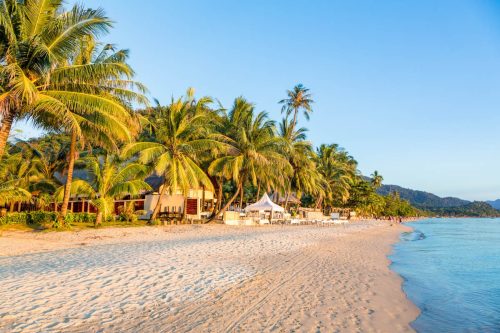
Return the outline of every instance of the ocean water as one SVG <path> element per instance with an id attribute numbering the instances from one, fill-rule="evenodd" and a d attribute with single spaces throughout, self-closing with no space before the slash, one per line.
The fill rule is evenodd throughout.
<path id="1" fill-rule="evenodd" d="M 412 327 L 418 332 L 500 332 L 500 219 L 429 219 L 409 224 L 415 231 L 401 235 L 401 242 L 395 245 L 393 255 L 389 258 L 394 262 L 390 267 L 404 278 L 403 288 L 408 296 L 421 310 L 421 315 L 412 323 Z"/>

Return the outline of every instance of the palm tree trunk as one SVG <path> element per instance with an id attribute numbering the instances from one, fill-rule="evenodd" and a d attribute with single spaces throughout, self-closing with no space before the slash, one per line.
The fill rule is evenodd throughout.
<path id="1" fill-rule="evenodd" d="M 103 217 L 103 213 L 98 209 L 97 211 L 95 225 L 94 223 L 94 227 L 99 227 L 97 226 L 101 225 Z"/>
<path id="2" fill-rule="evenodd" d="M 292 133 L 294 128 L 295 128 L 297 121 L 298 109 L 294 109 L 294 116 L 292 126 Z"/>
<path id="3" fill-rule="evenodd" d="M 288 204 L 288 203 L 290 195 L 290 191 L 287 191 L 285 199 L 285 203 L 284 208 L 286 212 Z"/>
<path id="4" fill-rule="evenodd" d="M 260 183 L 258 183 L 257 188 L 256 201 L 258 201 L 260 197 L 260 188 L 261 190 L 260 186 Z"/>
<path id="5" fill-rule="evenodd" d="M 166 184 L 163 184 L 163 186 L 160 192 L 158 201 L 149 220 L 149 223 L 151 223 L 156 219 L 161 207 L 161 200 L 164 195 L 166 192 L 167 188 Z"/>
<path id="6" fill-rule="evenodd" d="M 219 211 L 208 220 L 207 223 L 211 222 L 216 218 L 226 211 L 227 209 L 231 204 L 237 197 L 243 185 L 241 182 L 238 186 L 237 190 L 235 193 L 222 209 Z"/>
<path id="7" fill-rule="evenodd" d="M 240 193 L 240 196 L 239 207 L 241 211 L 243 209 L 242 205 L 243 207 L 243 202 L 244 192 L 242 189 Z"/>
<path id="8" fill-rule="evenodd" d="M 205 204 L 205 187 L 203 184 L 202 189 L 202 195 L 200 208 L 200 212 L 203 212 Z"/>
<path id="9" fill-rule="evenodd" d="M 184 224 L 186 222 L 187 214 L 187 199 L 188 201 L 187 195 L 188 197 L 187 193 L 184 193 L 184 204 L 182 216 L 181 220 Z"/>
<path id="10" fill-rule="evenodd" d="M 223 180 L 222 180 L 217 184 L 219 184 L 217 198 L 217 206 L 216 211 L 218 211 L 220 210 L 222 206 L 223 190 Z"/>
<path id="11" fill-rule="evenodd" d="M 316 202 L 315 209 L 318 209 L 322 202 L 323 198 L 321 195 L 320 195 Z"/>
<path id="12" fill-rule="evenodd" d="M 3 117 L 2 122 L 0 129 L 0 158 L 4 155 L 7 142 L 11 129 L 14 118 L 14 114 L 11 112 L 9 112 Z"/>
<path id="13" fill-rule="evenodd" d="M 67 213 L 70 196 L 72 179 L 73 177 L 74 165 L 76 157 L 76 131 L 73 130 L 71 136 L 70 150 L 69 155 L 69 159 L 67 173 L 67 177 L 64 190 L 64 195 L 61 210 L 61 219 L 64 219 Z"/>

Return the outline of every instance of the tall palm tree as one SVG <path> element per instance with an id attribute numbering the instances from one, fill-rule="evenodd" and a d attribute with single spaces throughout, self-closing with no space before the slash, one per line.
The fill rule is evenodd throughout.
<path id="1" fill-rule="evenodd" d="M 237 197 L 246 182 L 257 185 L 257 180 L 262 177 L 264 171 L 269 171 L 272 167 L 274 172 L 286 175 L 291 173 L 291 167 L 287 159 L 282 153 L 282 141 L 276 134 L 274 121 L 269 120 L 266 112 L 255 113 L 254 105 L 240 97 L 235 100 L 232 108 L 229 112 L 226 119 L 226 132 L 220 134 L 220 139 L 226 146 L 224 153 L 213 161 L 209 168 L 209 173 L 213 175 L 219 175 L 236 183 L 236 191 L 221 210 L 216 213 L 213 218 L 217 217 L 227 209 Z"/>
<path id="2" fill-rule="evenodd" d="M 138 195 L 143 191 L 150 190 L 150 186 L 143 180 L 148 172 L 147 167 L 138 163 L 122 163 L 116 156 L 108 155 L 103 156 L 89 156 L 84 159 L 84 163 L 89 173 L 90 180 L 75 179 L 72 184 L 72 190 L 74 193 L 83 194 L 90 196 L 92 204 L 96 207 L 97 213 L 95 225 L 98 225 L 105 219 L 113 213 L 114 207 L 114 200 L 129 195 L 133 196 Z"/>
<path id="3" fill-rule="evenodd" d="M 279 104 L 283 104 L 281 112 L 286 113 L 287 117 L 293 114 L 293 119 L 291 124 L 292 130 L 297 124 L 298 118 L 298 114 L 302 109 L 307 120 L 309 119 L 309 115 L 312 111 L 312 106 L 311 106 L 314 102 L 310 93 L 308 89 L 301 84 L 297 84 L 292 90 L 287 90 L 287 98 L 279 101 Z"/>
<path id="4" fill-rule="evenodd" d="M 380 187 L 382 184 L 383 180 L 383 176 L 380 175 L 376 169 L 371 175 L 371 182 L 372 186 L 376 189 L 380 188 Z"/>
<path id="5" fill-rule="evenodd" d="M 291 192 L 295 192 L 299 198 L 302 193 L 317 194 L 321 187 L 319 175 L 317 172 L 315 164 L 313 160 L 313 155 L 312 143 L 306 140 L 306 133 L 307 129 L 303 128 L 295 129 L 293 123 L 284 118 L 279 125 L 279 134 L 283 141 L 283 146 L 284 154 L 287 158 L 293 170 L 292 174 L 288 179 L 288 184 L 285 196 L 285 209 L 287 208 L 289 199 Z"/>
<path id="6" fill-rule="evenodd" d="M 101 96 L 97 96 L 88 90 L 83 92 L 68 85 L 53 84 L 54 79 L 59 80 L 64 77 L 75 82 L 82 82 L 95 72 L 86 68 L 69 66 L 70 68 L 63 66 L 78 46 L 84 36 L 97 36 L 111 28 L 111 22 L 101 9 L 87 9 L 77 4 L 70 10 L 65 12 L 61 0 L 30 0 L 26 1 L 10 0 L 0 0 L 0 82 L 0 114 L 1 118 L 0 137 L 0 157 L 4 155 L 12 124 L 16 120 L 24 118 L 32 118 L 36 125 L 47 128 L 59 127 L 62 123 L 67 127 L 77 127 L 75 118 L 68 108 L 86 113 L 94 109 L 117 109 L 113 102 Z"/>
<path id="7" fill-rule="evenodd" d="M 67 108 L 74 119 L 72 126 L 63 128 L 68 132 L 71 138 L 69 152 L 64 195 L 61 210 L 61 220 L 66 216 L 71 190 L 71 185 L 75 161 L 78 154 L 78 149 L 87 144 L 103 147 L 110 152 L 117 152 L 119 142 L 129 142 L 138 130 L 138 122 L 131 112 L 130 103 L 135 102 L 147 104 L 147 99 L 141 94 L 147 90 L 141 84 L 131 80 L 135 73 L 126 62 L 128 57 L 128 50 L 115 50 L 113 46 L 108 44 L 101 49 L 91 36 L 87 36 L 81 39 L 78 47 L 70 62 L 58 68 L 52 72 L 51 86 L 57 91 L 66 91 L 71 90 L 73 94 L 83 96 L 87 100 L 81 102 L 93 105 L 95 99 L 105 100 L 109 107 L 98 103 L 93 110 L 83 110 L 79 108 L 79 104 L 74 105 L 70 102 Z"/>
<path id="8" fill-rule="evenodd" d="M 124 147 L 122 154 L 125 158 L 138 155 L 138 162 L 152 165 L 156 174 L 163 177 L 163 183 L 159 193 L 160 197 L 150 217 L 151 222 L 155 220 L 160 210 L 161 198 L 168 193 L 180 190 L 186 199 L 189 190 L 203 186 L 208 189 L 213 190 L 213 186 L 209 178 L 199 165 L 199 159 L 205 151 L 217 146 L 217 142 L 209 136 L 206 125 L 211 120 L 207 118 L 209 106 L 212 102 L 211 98 L 205 97 L 198 100 L 194 99 L 192 90 L 188 92 L 187 97 L 174 100 L 167 106 L 157 106 L 151 122 L 154 129 L 155 142 L 135 142 Z M 182 217 L 185 218 L 186 208 Z"/>
<path id="9" fill-rule="evenodd" d="M 357 167 L 357 163 L 354 158 L 336 144 L 327 145 L 323 144 L 317 150 L 316 166 L 318 170 L 323 177 L 325 186 L 324 194 L 325 195 L 319 198 L 318 205 L 324 200 L 330 206 L 337 204 L 345 204 L 349 198 L 350 194 L 350 190 L 355 180 L 358 173 Z"/>

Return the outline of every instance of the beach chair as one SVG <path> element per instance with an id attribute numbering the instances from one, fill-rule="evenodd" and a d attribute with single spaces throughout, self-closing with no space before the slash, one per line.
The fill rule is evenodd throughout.
<path id="1" fill-rule="evenodd" d="M 270 224 L 269 220 L 267 219 L 260 219 L 259 224 L 259 225 L 263 225 Z"/>

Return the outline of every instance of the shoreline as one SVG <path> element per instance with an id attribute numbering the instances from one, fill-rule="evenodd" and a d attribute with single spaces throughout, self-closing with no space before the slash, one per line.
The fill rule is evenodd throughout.
<path id="1" fill-rule="evenodd" d="M 2 299 L 12 300 L 0 307 L 0 321 L 6 323 L 6 329 L 24 328 L 25 332 L 34 332 L 41 328 L 46 331 L 84 332 L 91 328 L 109 331 L 153 331 L 157 328 L 179 331 L 253 331 L 290 328 L 300 331 L 313 329 L 322 331 L 413 332 L 409 325 L 420 312 L 402 290 L 403 279 L 390 268 L 389 256 L 401 233 L 408 230 L 408 226 L 378 222 L 357 222 L 345 227 L 286 226 L 246 227 L 230 227 L 221 225 L 118 228 L 73 232 L 27 234 L 5 231 L 0 240 L 0 275 L 4 276 L 5 292 L 0 292 Z M 66 269 L 59 267 L 57 277 L 62 283 L 50 283 L 55 273 L 43 265 L 41 273 L 36 274 L 28 270 L 19 276 L 4 265 L 33 265 L 37 269 L 41 262 L 52 263 L 53 257 L 58 257 L 59 263 L 77 261 L 74 267 Z M 96 262 L 97 267 L 85 268 L 86 257 Z M 78 304 L 82 309 L 73 315 L 68 310 Z M 36 319 L 36 330 L 29 318 Z M 62 312 L 67 318 L 58 322 Z M 48 304 L 41 301 L 51 299 L 57 298 Z"/>

